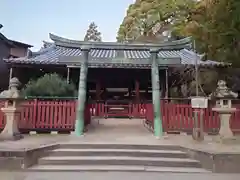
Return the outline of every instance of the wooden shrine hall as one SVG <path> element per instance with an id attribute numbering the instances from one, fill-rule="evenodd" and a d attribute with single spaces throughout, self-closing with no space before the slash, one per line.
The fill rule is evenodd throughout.
<path id="1" fill-rule="evenodd" d="M 220 66 L 223 64 L 212 61 L 201 61 L 200 56 L 191 51 L 191 46 L 192 42 L 190 38 L 156 44 L 125 43 L 107 42 L 87 42 L 68 39 L 50 34 L 50 39 L 54 42 L 44 42 L 44 47 L 37 52 L 30 53 L 27 57 L 6 59 L 5 62 L 9 65 L 10 71 L 10 77 L 18 77 L 23 84 L 27 83 L 30 78 L 39 77 L 46 73 L 51 73 L 55 72 L 66 77 L 68 81 L 71 81 L 78 85 L 78 107 L 77 118 L 75 127 L 76 131 L 79 135 L 83 133 L 83 121 L 84 117 L 83 113 L 86 100 L 90 99 L 93 100 L 114 101 L 114 104 L 120 104 L 122 100 L 129 101 L 152 100 L 154 108 L 154 130 L 156 137 L 161 131 L 160 98 L 168 95 L 168 72 L 169 68 L 179 66 L 185 66 L 198 64 L 204 66 Z"/>
<path id="2" fill-rule="evenodd" d="M 150 50 L 157 49 L 159 50 L 157 54 L 160 82 L 161 96 L 168 97 L 168 72 L 170 67 L 182 65 L 195 65 L 195 59 L 201 65 L 217 65 L 221 64 L 213 61 L 201 61 L 199 56 L 189 49 L 191 49 L 191 39 L 187 38 L 180 40 L 155 44 L 126 44 L 102 42 L 88 42 L 72 40 L 67 39 L 50 34 L 50 39 L 54 42 L 44 42 L 43 48 L 36 52 L 29 53 L 28 57 L 5 59 L 9 66 L 11 77 L 15 76 L 19 78 L 22 83 L 25 84 L 32 78 L 40 77 L 46 73 L 51 73 L 55 72 L 67 78 L 68 81 L 72 81 L 77 85 L 78 83 L 80 67 L 84 58 L 84 54 L 81 49 L 84 46 L 89 46 L 91 49 L 88 56 L 87 93 L 88 98 L 94 100 L 132 100 L 136 101 L 152 99 L 152 87 L 151 72 L 150 70 L 152 65 L 151 63 Z"/>

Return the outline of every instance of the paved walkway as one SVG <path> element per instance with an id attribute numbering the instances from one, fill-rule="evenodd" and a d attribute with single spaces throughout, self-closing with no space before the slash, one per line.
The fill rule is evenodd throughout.
<path id="1" fill-rule="evenodd" d="M 232 154 L 236 153 L 239 154 L 240 152 L 240 143 L 238 142 L 235 143 L 233 142 L 229 144 L 225 144 L 221 143 L 216 140 L 216 136 L 205 136 L 205 137 L 204 141 L 200 142 L 194 141 L 190 135 L 186 136 L 181 136 L 177 135 L 173 136 L 174 135 L 169 135 L 169 141 L 174 142 L 175 142 L 179 145 L 190 149 L 194 149 L 211 153 L 234 153 Z M 240 138 L 240 137 L 237 137 L 238 141 Z"/>
<path id="2" fill-rule="evenodd" d="M 148 130 L 144 127 L 141 119 L 131 119 L 133 120 L 125 119 L 101 119 L 98 125 L 98 121 L 94 121 L 90 127 L 88 133 L 82 137 L 78 137 L 70 136 L 68 143 L 104 143 L 127 144 L 139 144 L 160 145 L 158 144 L 165 145 L 178 145 L 194 149 L 217 153 L 240 153 L 240 143 L 236 142 L 237 143 L 226 144 L 222 144 L 216 141 L 214 136 L 205 136 L 205 140 L 202 142 L 197 142 L 193 140 L 191 135 L 167 135 L 160 139 L 158 139 Z"/>
<path id="3" fill-rule="evenodd" d="M 53 144 L 64 141 L 69 137 L 66 135 L 53 135 L 47 134 L 45 135 L 25 135 L 24 138 L 18 141 L 0 141 L 0 151 L 17 150 L 25 150 L 34 148 L 41 147 L 48 145 Z"/>
<path id="4" fill-rule="evenodd" d="M 156 145 L 160 144 L 163 145 L 179 145 L 190 148 L 195 149 L 201 150 L 209 152 L 220 153 L 222 152 L 227 153 L 240 153 L 240 143 L 223 144 L 213 141 L 214 136 L 205 136 L 205 140 L 202 142 L 198 142 L 194 141 L 190 135 L 186 136 L 182 135 L 168 135 L 160 139 L 156 139 L 152 133 L 144 127 L 141 119 L 101 119 L 99 122 L 95 120 L 89 128 L 89 131 L 82 137 L 77 137 L 74 135 L 52 135 L 48 134 L 44 135 L 26 135 L 24 139 L 17 141 L 4 141 L 0 142 L 0 151 L 17 150 L 25 150 L 62 142 L 67 143 L 99 143 L 132 144 L 143 144 Z"/>
<path id="5" fill-rule="evenodd" d="M 120 180 L 124 179 L 139 180 L 161 180 L 165 179 L 174 180 L 204 180 L 238 180 L 240 179 L 240 175 L 238 174 L 202 174 L 180 173 L 174 174 L 176 173 L 150 173 L 142 172 L 144 173 L 128 172 L 85 172 L 73 173 L 75 172 L 67 173 L 68 172 L 46 173 L 42 172 L 38 173 L 24 173 L 4 172 L 0 172 L 1 179 L 6 180 L 50 180 L 54 179 L 59 180 L 64 180 L 68 179 L 75 180 L 83 179 L 86 180 Z"/>
<path id="6" fill-rule="evenodd" d="M 143 126 L 143 120 L 141 119 L 101 119 L 98 125 L 98 121 L 93 122 L 91 126 L 90 125 L 89 130 L 84 137 L 77 137 L 71 136 L 69 142 L 70 143 L 114 143 L 119 144 L 117 143 L 124 144 L 159 144 L 159 141 L 154 137 L 152 133 Z"/>

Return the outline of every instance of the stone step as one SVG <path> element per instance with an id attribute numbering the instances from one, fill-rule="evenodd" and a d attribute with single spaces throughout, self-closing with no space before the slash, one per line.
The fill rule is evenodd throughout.
<path id="1" fill-rule="evenodd" d="M 175 158 L 153 157 L 141 157 L 121 156 L 48 156 L 39 159 L 39 165 L 129 165 L 148 166 L 152 166 L 173 167 L 190 167 L 201 168 L 201 166 L 199 162 L 198 161 L 186 158 Z"/>
<path id="2" fill-rule="evenodd" d="M 176 150 L 155 150 L 149 149 L 151 150 L 145 149 L 56 149 L 46 153 L 50 155 L 51 156 L 97 156 L 122 156 L 141 157 L 163 157 L 182 158 L 186 158 L 188 157 L 186 153 L 182 151 Z"/>
<path id="3" fill-rule="evenodd" d="M 40 171 L 46 172 L 44 171 L 57 172 L 55 171 L 64 172 L 70 171 L 69 172 L 89 171 L 124 171 L 124 172 L 128 171 L 133 172 L 133 171 L 138 172 L 145 172 L 143 171 L 150 172 L 162 172 L 181 173 L 210 173 L 212 172 L 199 168 L 192 168 L 172 167 L 165 167 L 145 166 L 131 166 L 127 165 L 122 166 L 118 165 L 110 165 L 112 166 L 106 165 L 58 165 L 37 165 L 27 169 L 30 171 Z"/>
<path id="4" fill-rule="evenodd" d="M 61 144 L 60 143 L 59 148 L 64 149 L 135 149 L 140 150 L 138 149 L 147 150 L 182 150 L 182 148 L 178 146 L 172 145 L 143 145 L 133 144 L 135 145 L 129 144 L 109 144 L 105 143 L 91 144 L 84 143 L 80 144 L 74 143 L 64 143 L 66 144 Z"/>

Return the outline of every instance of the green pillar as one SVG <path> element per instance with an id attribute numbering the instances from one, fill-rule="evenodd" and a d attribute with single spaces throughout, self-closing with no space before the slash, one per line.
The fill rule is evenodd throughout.
<path id="1" fill-rule="evenodd" d="M 84 115 L 86 96 L 86 87 L 87 81 L 88 63 L 88 57 L 90 49 L 85 47 L 80 49 L 82 49 L 83 56 L 83 60 L 81 64 L 81 67 L 79 77 L 79 81 L 78 96 L 78 100 L 76 116 L 75 127 L 75 132 L 76 136 L 80 136 L 83 135 L 84 131 Z"/>
<path id="2" fill-rule="evenodd" d="M 160 87 L 159 72 L 157 58 L 158 50 L 150 50 L 151 56 L 152 65 L 151 69 L 152 87 L 152 98 L 154 114 L 154 134 L 156 137 L 160 137 L 163 136 L 162 118 L 160 108 L 161 108 L 160 101 Z"/>

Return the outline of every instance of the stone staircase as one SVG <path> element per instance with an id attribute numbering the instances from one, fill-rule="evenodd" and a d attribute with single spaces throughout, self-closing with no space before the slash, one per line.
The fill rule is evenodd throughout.
<path id="1" fill-rule="evenodd" d="M 201 165 L 197 160 L 189 159 L 186 153 L 182 151 L 180 147 L 169 145 L 135 145 L 113 144 L 61 144 L 58 148 L 47 152 L 45 152 L 45 156 L 39 159 L 38 164 L 29 168 L 29 170 L 34 171 L 138 171 L 161 172 L 175 172 L 198 173 L 205 173 L 209 172 L 201 167 Z"/>

